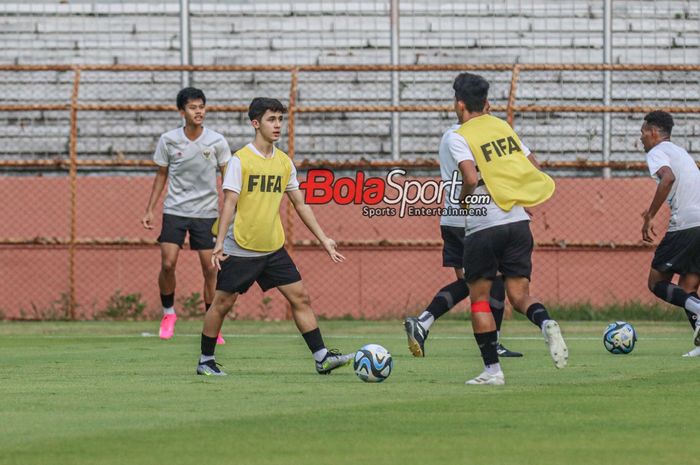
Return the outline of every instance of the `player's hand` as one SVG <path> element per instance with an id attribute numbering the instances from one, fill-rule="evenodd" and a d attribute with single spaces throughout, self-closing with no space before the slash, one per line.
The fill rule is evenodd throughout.
<path id="1" fill-rule="evenodd" d="M 221 269 L 221 262 L 225 261 L 229 257 L 223 253 L 223 245 L 218 245 L 213 249 L 212 253 L 211 262 L 213 267 L 220 271 Z"/>
<path id="2" fill-rule="evenodd" d="M 151 211 L 147 211 L 142 218 L 141 222 L 144 228 L 147 229 L 152 229 L 154 228 L 152 223 L 153 219 L 153 212 Z"/>
<path id="3" fill-rule="evenodd" d="M 345 257 L 337 251 L 337 244 L 333 239 L 327 238 L 320 242 L 323 247 L 329 255 L 334 263 L 338 263 L 344 261 Z"/>
<path id="4" fill-rule="evenodd" d="M 642 237 L 644 242 L 651 243 L 655 242 L 653 238 L 657 236 L 652 223 L 652 219 L 649 215 L 647 210 L 642 213 L 642 217 L 644 218 L 644 223 L 642 227 Z"/>

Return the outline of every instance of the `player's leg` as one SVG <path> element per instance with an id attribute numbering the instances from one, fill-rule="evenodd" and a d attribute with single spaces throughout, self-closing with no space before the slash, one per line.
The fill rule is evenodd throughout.
<path id="1" fill-rule="evenodd" d="M 347 365 L 354 358 L 354 353 L 344 355 L 334 349 L 329 350 L 326 346 L 317 323 L 316 317 L 312 309 L 310 297 L 302 281 L 297 268 L 285 249 L 280 250 L 268 256 L 265 268 L 257 281 L 263 291 L 276 287 L 290 304 L 295 323 L 310 350 L 315 361 L 316 369 L 319 374 L 328 374 L 333 370 L 341 366 Z"/>
<path id="2" fill-rule="evenodd" d="M 348 364 L 352 361 L 354 354 L 346 354 L 344 355 L 335 349 L 328 349 L 325 344 L 314 313 L 312 309 L 310 297 L 302 281 L 298 281 L 294 283 L 283 285 L 277 287 L 291 305 L 292 313 L 294 321 L 298 329 L 305 341 L 315 361 L 316 369 L 319 374 L 328 374 L 335 369 Z"/>
<path id="3" fill-rule="evenodd" d="M 697 290 L 700 285 L 700 274 L 692 273 L 687 273 L 680 276 L 679 285 L 683 290 L 692 296 L 698 298 Z M 689 322 L 694 331 L 694 334 L 698 326 L 698 318 L 696 314 L 687 310 L 685 310 Z M 683 357 L 700 357 L 700 347 L 695 347 L 694 349 L 683 355 Z"/>
<path id="4" fill-rule="evenodd" d="M 425 353 L 424 345 L 432 325 L 435 321 L 468 296 L 469 291 L 465 281 L 462 267 L 463 253 L 464 228 L 445 226 L 440 226 L 443 243 L 442 255 L 443 259 L 443 267 L 451 267 L 455 270 L 456 280 L 447 285 L 438 291 L 429 304 L 418 317 L 409 317 L 404 320 L 404 328 L 407 336 L 409 350 L 416 357 L 424 357 Z"/>
<path id="5" fill-rule="evenodd" d="M 202 249 L 204 250 L 197 250 L 204 280 L 204 287 L 203 291 L 205 312 L 208 312 L 212 305 L 216 290 L 216 280 L 217 270 L 211 263 L 211 258 L 212 250 Z M 217 337 L 217 344 L 225 344 L 225 341 L 220 331 Z"/>
<path id="6" fill-rule="evenodd" d="M 679 231 L 667 232 L 655 251 L 648 279 L 648 287 L 656 296 L 665 301 L 695 315 L 700 317 L 700 300 L 697 296 L 687 292 L 683 287 L 673 284 L 671 280 L 674 274 L 686 275 L 690 273 L 695 274 L 700 274 L 700 228 L 692 228 Z M 693 338 L 694 345 L 700 346 L 700 332 L 696 329 Z"/>
<path id="7" fill-rule="evenodd" d="M 505 279 L 506 289 L 508 297 L 515 310 L 527 316 L 530 321 L 541 329 L 556 368 L 564 368 L 568 362 L 568 349 L 562 336 L 559 324 L 550 317 L 543 303 L 538 299 L 530 294 L 529 286 L 532 269 L 532 263 L 531 259 L 534 243 L 528 220 L 505 225 L 504 229 L 508 233 L 500 264 L 500 270 Z"/>
<path id="8" fill-rule="evenodd" d="M 492 284 L 497 274 L 499 258 L 498 249 L 502 247 L 505 238 L 501 227 L 494 227 L 487 230 L 475 232 L 465 237 L 464 249 L 465 278 L 468 283 L 471 300 L 471 319 L 474 336 L 482 357 L 484 365 L 484 372 L 465 383 L 470 384 L 477 384 L 500 385 L 504 384 L 504 376 L 499 362 L 497 350 L 498 339 L 495 322 L 489 302 Z"/>
<path id="9" fill-rule="evenodd" d="M 416 357 L 425 357 L 425 349 L 424 345 L 429 333 L 430 328 L 435 321 L 468 296 L 469 293 L 467 285 L 463 278 L 463 271 L 461 267 L 455 268 L 456 280 L 439 290 L 428 306 L 418 317 L 409 317 L 404 320 L 404 327 L 408 340 L 408 346 L 411 353 Z"/>
<path id="10" fill-rule="evenodd" d="M 174 329 L 177 318 L 174 308 L 174 296 L 176 285 L 176 265 L 178 260 L 179 252 L 184 243 L 187 229 L 187 218 L 164 214 L 162 222 L 162 229 L 158 241 L 160 243 L 161 257 L 161 267 L 159 272 L 158 281 L 161 301 L 163 309 L 163 315 L 160 326 L 159 335 L 161 339 L 170 339 L 174 333 Z"/>
<path id="11" fill-rule="evenodd" d="M 214 356 L 217 341 L 217 337 L 220 332 L 225 317 L 232 309 L 239 294 L 245 293 L 260 275 L 264 269 L 267 257 L 244 257 L 230 256 L 221 262 L 221 270 L 217 273 L 216 290 L 212 303 L 209 309 L 205 314 L 201 339 L 201 351 L 196 374 L 209 375 L 226 375 L 218 369 Z"/>
<path id="12" fill-rule="evenodd" d="M 223 322 L 226 316 L 232 309 L 239 294 L 237 292 L 233 293 L 220 290 L 216 290 L 212 303 L 209 309 L 205 314 L 203 329 L 201 336 L 201 352 L 199 361 L 196 372 L 201 375 L 210 375 L 221 376 L 226 374 L 219 369 L 215 360 L 215 350 L 217 343 L 217 338 L 220 333 Z"/>
<path id="13" fill-rule="evenodd" d="M 174 329 L 177 318 L 174 307 L 174 295 L 176 284 L 175 271 L 180 248 L 177 244 L 169 243 L 160 243 L 161 255 L 161 266 L 158 279 L 159 288 L 163 314 L 159 331 L 159 337 L 165 340 L 170 339 L 174 333 Z"/>
<path id="14" fill-rule="evenodd" d="M 211 256 L 215 239 L 211 228 L 216 220 L 215 218 L 197 218 L 191 220 L 189 229 L 190 239 L 190 245 L 193 250 L 197 250 L 204 281 L 203 288 L 203 295 L 205 310 L 207 312 L 212 304 L 216 289 L 216 283 L 217 271 L 211 262 Z M 225 342 L 220 332 L 217 338 L 217 344 L 224 344 Z"/>
<path id="15" fill-rule="evenodd" d="M 497 350 L 499 357 L 513 358 L 522 357 L 522 353 L 509 350 L 501 343 L 500 338 L 501 328 L 505 311 L 505 284 L 502 276 L 497 276 L 492 283 L 489 300 L 490 307 L 495 321 L 498 341 Z"/>
<path id="16" fill-rule="evenodd" d="M 692 273 L 685 273 L 680 276 L 678 284 L 688 295 L 693 297 L 698 298 L 698 288 L 700 285 L 700 274 Z M 684 309 L 689 322 L 694 331 L 696 324 L 698 318 L 697 314 L 688 310 Z"/>

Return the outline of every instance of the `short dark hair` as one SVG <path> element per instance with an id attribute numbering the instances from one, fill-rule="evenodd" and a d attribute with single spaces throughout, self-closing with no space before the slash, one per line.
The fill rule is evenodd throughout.
<path id="1" fill-rule="evenodd" d="M 191 100 L 201 100 L 206 106 L 206 98 L 204 93 L 202 90 L 192 87 L 186 87 L 179 91 L 176 98 L 176 105 L 179 110 L 184 110 L 187 103 Z"/>
<path id="2" fill-rule="evenodd" d="M 644 121 L 649 125 L 654 126 L 663 131 L 666 135 L 670 136 L 673 128 L 674 124 L 673 118 L 671 114 L 667 112 L 658 110 L 659 111 L 653 111 L 649 113 L 644 117 Z"/>
<path id="3" fill-rule="evenodd" d="M 287 111 L 286 107 L 277 99 L 260 97 L 255 97 L 252 101 L 249 106 L 248 116 L 251 121 L 256 120 L 260 121 L 266 111 L 286 113 Z"/>
<path id="4" fill-rule="evenodd" d="M 481 76 L 465 72 L 458 75 L 454 81 L 453 86 L 455 93 L 455 98 L 459 101 L 463 102 L 469 112 L 478 112 L 483 111 L 488 97 L 489 83 Z"/>

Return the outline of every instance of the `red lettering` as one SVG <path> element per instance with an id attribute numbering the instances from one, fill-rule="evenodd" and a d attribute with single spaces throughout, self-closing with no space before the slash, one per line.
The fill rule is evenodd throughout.
<path id="1" fill-rule="evenodd" d="M 332 171 L 327 169 L 313 169 L 308 171 L 306 180 L 300 183 L 300 189 L 304 190 L 305 194 L 305 204 L 324 204 L 330 202 L 333 197 L 333 186 L 334 175 Z M 320 194 L 316 192 L 320 190 Z"/>
<path id="2" fill-rule="evenodd" d="M 366 178 L 363 172 L 357 172 L 355 178 L 345 177 L 335 179 L 332 171 L 327 169 L 310 169 L 306 179 L 300 183 L 300 187 L 305 193 L 305 203 L 310 204 L 325 204 L 332 200 L 339 205 L 357 204 L 376 205 L 383 200 L 385 192 L 385 181 L 380 178 Z"/>
<path id="3" fill-rule="evenodd" d="M 385 183 L 383 179 L 379 178 L 367 178 L 366 188 L 363 194 L 363 202 L 368 205 L 375 205 L 379 203 L 383 200 L 385 192 Z"/>
<path id="4" fill-rule="evenodd" d="M 356 187 L 355 182 L 352 178 L 343 177 L 338 179 L 335 184 L 333 190 L 333 199 L 337 204 L 342 205 L 347 205 L 353 202 Z M 345 189 L 345 193 L 343 193 L 344 187 Z"/>

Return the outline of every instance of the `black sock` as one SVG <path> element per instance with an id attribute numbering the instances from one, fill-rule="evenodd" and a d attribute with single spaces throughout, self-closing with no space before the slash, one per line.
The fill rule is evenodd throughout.
<path id="1" fill-rule="evenodd" d="M 678 307 L 685 308 L 686 301 L 690 295 L 685 292 L 682 288 L 668 281 L 661 281 L 656 283 L 653 289 L 654 294 L 661 299 Z"/>
<path id="2" fill-rule="evenodd" d="M 529 320 L 536 325 L 541 328 L 544 321 L 550 319 L 549 315 L 543 304 L 539 303 L 535 303 L 530 306 L 527 310 L 526 315 Z"/>
<path id="3" fill-rule="evenodd" d="M 504 315 L 505 303 L 505 288 L 503 278 L 499 275 L 493 282 L 491 287 L 489 304 L 496 324 L 497 331 L 500 331 Z"/>
<path id="4" fill-rule="evenodd" d="M 215 337 L 209 337 L 203 334 L 201 336 L 201 354 L 205 356 L 214 356 L 216 346 L 216 342 L 217 338 Z"/>
<path id="5" fill-rule="evenodd" d="M 169 308 L 173 307 L 174 303 L 174 293 L 166 295 L 164 294 L 160 294 L 161 301 L 163 308 Z"/>
<path id="6" fill-rule="evenodd" d="M 461 279 L 457 279 L 457 280 L 444 287 L 436 294 L 431 302 L 425 310 L 433 316 L 436 320 L 447 312 L 458 303 L 466 298 L 469 294 L 469 290 L 465 281 Z"/>
<path id="7" fill-rule="evenodd" d="M 319 328 L 313 330 L 302 334 L 305 341 L 312 354 L 320 350 L 326 348 Z"/>
<path id="8" fill-rule="evenodd" d="M 205 312 L 207 312 L 210 308 L 212 304 L 210 303 L 206 303 L 206 302 L 204 303 L 205 307 Z"/>
<path id="9" fill-rule="evenodd" d="M 492 332 L 474 334 L 474 336 L 481 352 L 481 355 L 485 365 L 490 365 L 498 362 L 497 343 L 497 331 L 490 331 Z"/>
<path id="10" fill-rule="evenodd" d="M 685 312 L 689 322 L 692 328 L 695 329 L 697 322 L 697 315 L 694 313 L 686 309 L 684 309 Z M 693 292 L 689 294 L 691 297 L 700 298 L 697 293 L 698 292 Z"/>

